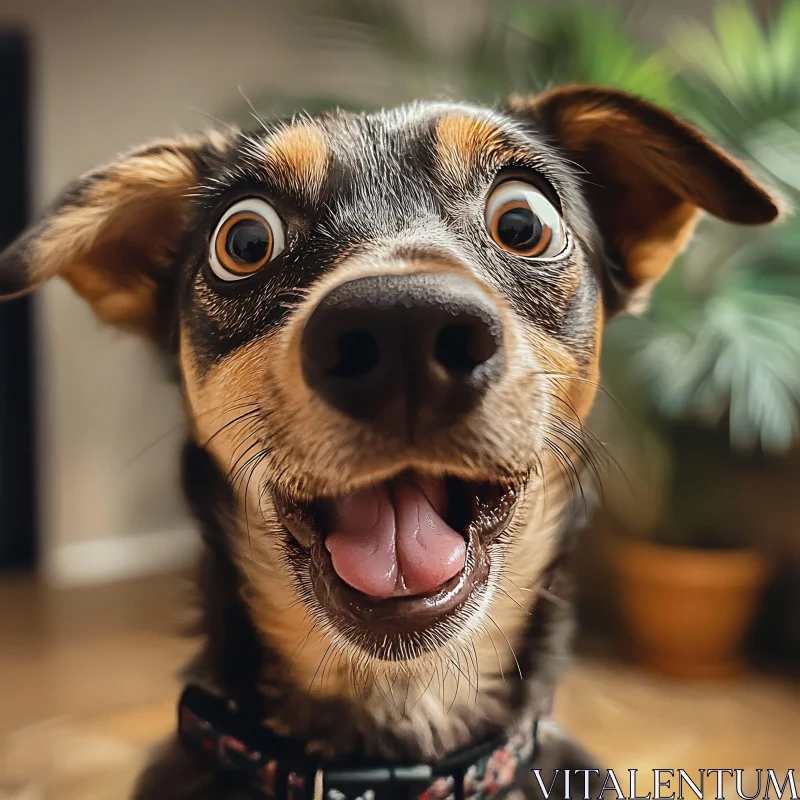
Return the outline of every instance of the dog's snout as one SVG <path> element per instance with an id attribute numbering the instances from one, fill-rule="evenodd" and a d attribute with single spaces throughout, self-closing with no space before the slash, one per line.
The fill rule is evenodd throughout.
<path id="1" fill-rule="evenodd" d="M 351 418 L 370 421 L 385 430 L 414 435 L 428 428 L 448 424 L 474 408 L 489 386 L 500 377 L 503 367 L 503 330 L 499 312 L 492 300 L 472 280 L 453 274 L 375 275 L 343 283 L 323 298 L 307 322 L 302 339 L 303 372 L 306 383 L 328 403 Z"/>

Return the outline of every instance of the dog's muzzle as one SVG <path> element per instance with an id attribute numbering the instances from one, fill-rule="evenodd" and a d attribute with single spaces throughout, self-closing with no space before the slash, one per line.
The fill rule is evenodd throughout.
<path id="1" fill-rule="evenodd" d="M 318 497 L 296 496 L 286 489 L 272 492 L 278 518 L 292 538 L 297 563 L 308 564 L 309 588 L 339 630 L 373 655 L 386 660 L 411 659 L 451 637 L 462 625 L 446 625 L 447 620 L 464 622 L 475 610 L 489 583 L 490 547 L 507 527 L 516 507 L 524 479 L 506 474 L 477 474 L 474 463 L 464 460 L 473 473 L 465 480 L 452 453 L 470 428 L 481 424 L 481 401 L 503 376 L 508 348 L 501 312 L 487 287 L 465 275 L 453 273 L 376 274 L 341 283 L 324 295 L 305 322 L 300 341 L 303 380 L 338 420 L 343 443 L 358 427 L 363 450 L 373 446 L 382 453 L 384 469 L 395 455 L 398 472 Z M 442 443 L 449 446 L 452 474 L 443 466 Z M 417 460 L 412 468 L 402 464 L 411 455 Z"/>

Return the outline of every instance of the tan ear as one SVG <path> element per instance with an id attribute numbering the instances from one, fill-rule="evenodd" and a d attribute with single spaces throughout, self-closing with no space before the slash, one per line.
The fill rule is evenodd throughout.
<path id="1" fill-rule="evenodd" d="M 101 320 L 154 337 L 159 335 L 157 308 L 162 288 L 171 282 L 174 255 L 185 230 L 190 201 L 188 196 L 198 181 L 203 156 L 213 145 L 209 138 L 156 142 L 133 152 L 107 166 L 85 174 L 66 189 L 40 222 L 24 233 L 0 255 L 0 299 L 27 293 L 57 274 L 64 278 L 90 303 Z"/>
<path id="2" fill-rule="evenodd" d="M 560 88 L 532 97 L 511 97 L 508 111 L 533 122 L 538 130 L 550 136 L 570 160 L 588 173 L 579 177 L 611 258 L 624 267 L 631 290 L 650 284 L 660 278 L 687 242 L 701 209 L 729 222 L 752 225 L 769 223 L 779 215 L 777 200 L 740 165 L 695 128 L 660 108 L 623 92 L 606 88 L 576 86 Z"/>

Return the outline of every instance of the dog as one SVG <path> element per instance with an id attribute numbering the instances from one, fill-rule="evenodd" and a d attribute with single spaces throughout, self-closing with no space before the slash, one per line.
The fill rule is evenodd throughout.
<path id="1" fill-rule="evenodd" d="M 502 109 L 429 101 L 369 114 L 333 113 L 266 123 L 253 132 L 226 131 L 150 144 L 80 178 L 0 257 L 0 297 L 16 297 L 60 274 L 105 322 L 144 337 L 177 363 L 192 433 L 183 455 L 184 489 L 205 541 L 199 573 L 203 646 L 187 669 L 177 734 L 160 749 L 134 789 L 137 800 L 210 800 L 242 798 L 529 797 L 541 795 L 533 768 L 592 768 L 592 758 L 555 726 L 548 713 L 568 640 L 569 615 L 564 560 L 572 537 L 580 471 L 591 446 L 584 425 L 597 389 L 602 328 L 616 314 L 642 307 L 651 288 L 687 243 L 702 211 L 745 226 L 771 223 L 779 214 L 778 202 L 745 169 L 689 124 L 635 96 L 600 87 L 572 86 L 510 99 Z"/>

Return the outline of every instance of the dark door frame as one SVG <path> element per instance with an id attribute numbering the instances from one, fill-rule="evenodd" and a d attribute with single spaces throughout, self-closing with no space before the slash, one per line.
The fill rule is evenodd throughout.
<path id="1" fill-rule="evenodd" d="M 29 297 L 0 305 L 0 569 L 28 569 L 35 565 L 37 553 L 35 502 L 34 426 L 35 420 L 33 359 L 32 303 Z M 17 236 L 28 222 L 30 162 L 30 58 L 28 38 L 21 31 L 0 31 L 0 107 L 2 114 L 0 125 L 0 250 Z"/>

